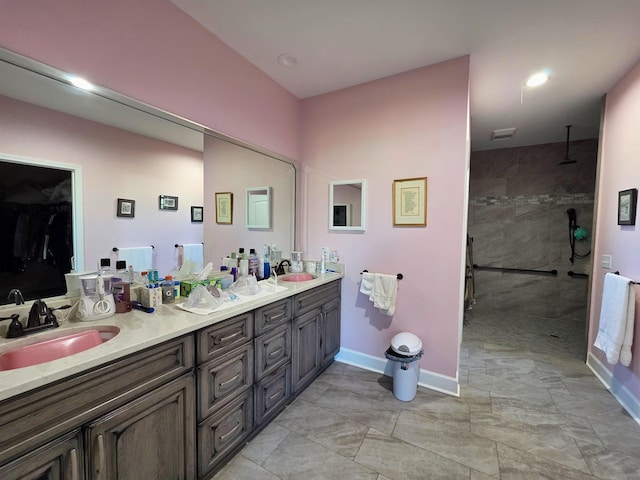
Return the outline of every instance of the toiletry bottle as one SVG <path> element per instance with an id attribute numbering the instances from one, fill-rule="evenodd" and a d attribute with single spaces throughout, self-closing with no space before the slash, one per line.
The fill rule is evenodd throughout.
<path id="1" fill-rule="evenodd" d="M 255 248 L 251 248 L 250 250 L 250 254 L 248 260 L 248 274 L 254 276 L 258 278 L 259 262 L 259 260 L 256 254 Z"/>
<path id="2" fill-rule="evenodd" d="M 116 263 L 116 272 L 112 278 L 112 282 L 120 282 L 129 281 L 128 276 L 129 277 L 128 273 L 126 269 L 126 260 L 117 260 Z"/>
<path id="3" fill-rule="evenodd" d="M 264 244 L 263 249 L 263 278 L 269 279 L 271 274 L 270 269 L 270 249 L 268 245 Z"/>
<path id="4" fill-rule="evenodd" d="M 172 276 L 168 274 L 162 284 L 162 303 L 174 303 L 175 299 L 175 288 Z"/>
<path id="5" fill-rule="evenodd" d="M 240 277 L 247 276 L 248 274 L 248 268 L 249 262 L 248 258 L 241 258 L 239 262 L 238 276 Z"/>
<path id="6" fill-rule="evenodd" d="M 238 266 L 238 260 L 236 252 L 233 252 L 231 253 L 230 268 L 237 268 Z"/>

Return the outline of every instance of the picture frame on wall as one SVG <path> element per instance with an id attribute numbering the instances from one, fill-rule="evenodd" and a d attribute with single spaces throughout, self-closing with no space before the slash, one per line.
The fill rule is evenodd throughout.
<path id="1" fill-rule="evenodd" d="M 126 217 L 133 218 L 135 214 L 135 202 L 134 200 L 118 198 L 117 201 L 117 217 Z"/>
<path id="2" fill-rule="evenodd" d="M 178 210 L 178 196 L 159 195 L 159 210 Z"/>
<path id="3" fill-rule="evenodd" d="M 634 188 L 621 191 L 618 194 L 618 225 L 635 225 L 636 214 L 637 196 L 638 190 Z"/>
<path id="4" fill-rule="evenodd" d="M 203 221 L 203 207 L 201 206 L 191 206 L 191 222 L 194 223 L 202 223 Z"/>
<path id="5" fill-rule="evenodd" d="M 216 218 L 216 224 L 233 224 L 233 193 L 229 192 L 215 192 Z"/>
<path id="6" fill-rule="evenodd" d="M 426 226 L 427 222 L 427 177 L 412 178 L 395 180 L 393 182 L 393 226 Z"/>

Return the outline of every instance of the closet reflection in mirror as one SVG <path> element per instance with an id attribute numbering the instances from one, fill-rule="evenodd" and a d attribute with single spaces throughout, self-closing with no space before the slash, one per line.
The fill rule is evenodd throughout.
<path id="1" fill-rule="evenodd" d="M 271 228 L 271 187 L 257 187 L 255 188 L 250 188 L 246 190 L 247 196 L 246 203 L 247 207 L 246 218 L 246 224 L 247 228 L 260 229 L 267 229 Z"/>
<path id="2" fill-rule="evenodd" d="M 329 230 L 344 230 L 365 231 L 365 204 L 366 184 L 365 180 L 349 180 L 347 181 L 335 181 L 330 183 L 329 196 Z"/>
<path id="3" fill-rule="evenodd" d="M 0 154 L 0 292 L 7 292 L 16 287 L 22 292 L 25 300 L 61 295 L 67 292 L 64 274 L 71 271 L 75 249 L 73 232 L 77 230 L 73 208 L 73 194 L 76 169 L 36 160 Z M 0 300 L 0 304 L 9 303 L 4 294 Z"/>

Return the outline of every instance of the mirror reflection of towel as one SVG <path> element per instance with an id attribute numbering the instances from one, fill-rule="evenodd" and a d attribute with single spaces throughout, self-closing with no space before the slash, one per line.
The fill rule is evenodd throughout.
<path id="1" fill-rule="evenodd" d="M 203 243 L 199 243 L 197 244 L 186 244 L 182 245 L 182 261 L 181 265 L 188 260 L 194 262 L 196 271 L 202 270 L 204 264 Z"/>
<path id="2" fill-rule="evenodd" d="M 135 272 L 149 271 L 149 270 L 153 269 L 153 247 L 149 246 L 142 247 L 120 248 L 118 250 L 118 259 L 126 261 L 127 267 L 132 266 Z"/>

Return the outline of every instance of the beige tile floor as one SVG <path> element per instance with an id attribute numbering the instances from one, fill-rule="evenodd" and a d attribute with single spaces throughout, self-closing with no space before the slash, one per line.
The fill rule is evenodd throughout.
<path id="1" fill-rule="evenodd" d="M 461 397 L 455 398 L 420 387 L 413 402 L 400 402 L 393 396 L 391 378 L 336 362 L 215 476 L 215 480 L 279 480 L 345 479 L 398 480 L 412 479 L 473 480 L 530 480 L 640 479 L 640 428 L 604 388 L 576 354 L 578 347 L 556 349 L 542 344 L 558 338 L 544 339 L 542 334 L 532 351 L 520 345 L 510 346 L 506 336 L 495 342 L 491 336 L 497 320 L 483 333 L 482 319 L 477 319 L 465 328 L 460 367 Z"/>

